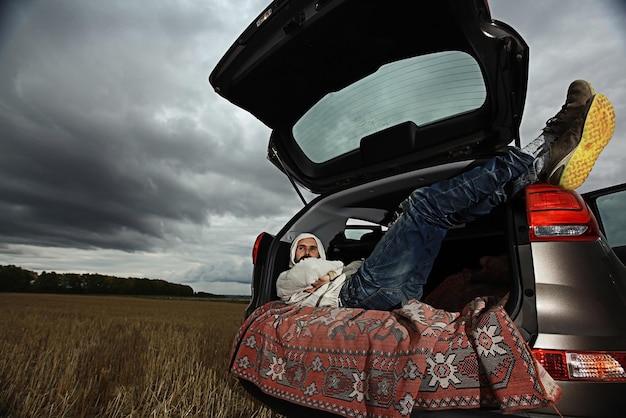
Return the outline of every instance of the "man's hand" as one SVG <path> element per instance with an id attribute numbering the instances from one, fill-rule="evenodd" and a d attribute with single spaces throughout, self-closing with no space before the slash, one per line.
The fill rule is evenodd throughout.
<path id="1" fill-rule="evenodd" d="M 306 292 L 311 293 L 315 292 L 318 288 L 330 282 L 330 276 L 327 274 L 312 283 L 310 288 L 305 289 Z"/>

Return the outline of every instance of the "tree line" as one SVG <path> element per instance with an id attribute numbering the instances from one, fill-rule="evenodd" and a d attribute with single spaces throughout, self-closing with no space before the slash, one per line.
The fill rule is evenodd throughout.
<path id="1" fill-rule="evenodd" d="M 119 295 L 166 296 L 194 296 L 194 291 L 190 286 L 172 283 L 158 279 L 136 278 L 123 278 L 99 274 L 85 274 L 46 272 L 38 273 L 12 265 L 0 266 L 0 292 L 62 293 L 71 294 L 96 294 Z"/>

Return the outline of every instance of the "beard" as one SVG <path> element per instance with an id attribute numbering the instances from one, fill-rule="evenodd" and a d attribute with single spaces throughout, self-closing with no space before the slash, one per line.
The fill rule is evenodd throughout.
<path id="1" fill-rule="evenodd" d="M 295 261 L 297 263 L 307 258 L 311 258 L 311 256 L 309 255 L 304 255 L 302 256 Z"/>

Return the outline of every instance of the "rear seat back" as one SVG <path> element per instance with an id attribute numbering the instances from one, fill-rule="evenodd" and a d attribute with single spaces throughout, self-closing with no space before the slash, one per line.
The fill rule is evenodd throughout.
<path id="1" fill-rule="evenodd" d="M 371 253 L 383 234 L 382 230 L 377 230 L 364 234 L 358 239 L 347 238 L 344 231 L 339 232 L 329 243 L 327 251 L 327 258 L 331 260 L 339 260 L 347 264 L 353 261 L 362 259 L 368 257 Z"/>

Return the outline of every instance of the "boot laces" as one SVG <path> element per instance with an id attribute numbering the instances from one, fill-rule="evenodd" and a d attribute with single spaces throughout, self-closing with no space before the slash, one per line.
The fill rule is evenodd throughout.
<path id="1" fill-rule="evenodd" d="M 560 111 L 558 111 L 556 115 L 547 120 L 546 125 L 546 127 L 550 127 L 554 125 L 559 122 L 562 117 L 567 113 L 569 103 L 566 102 L 562 107 Z"/>

